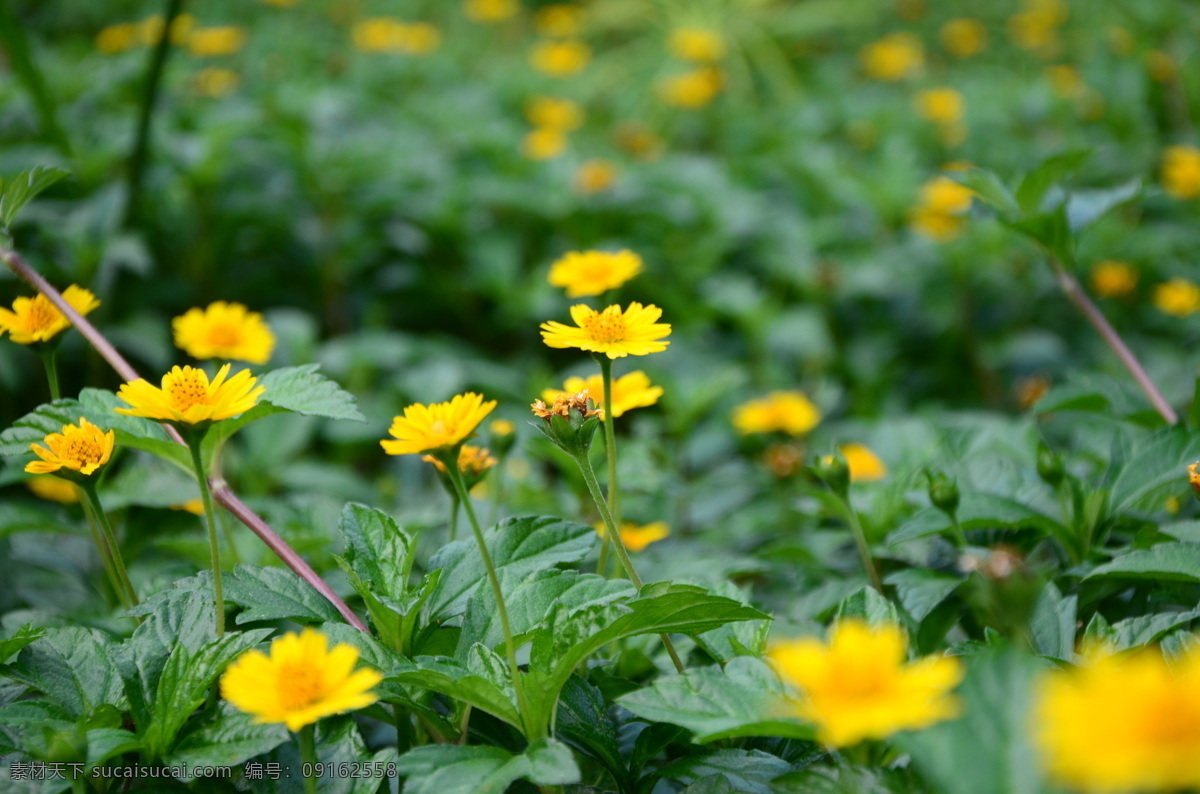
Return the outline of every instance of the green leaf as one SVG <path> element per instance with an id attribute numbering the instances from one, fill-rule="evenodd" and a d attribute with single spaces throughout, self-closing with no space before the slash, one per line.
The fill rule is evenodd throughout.
<path id="1" fill-rule="evenodd" d="M 774 794 L 770 781 L 791 771 L 791 765 L 776 756 L 757 750 L 718 750 L 709 753 L 684 758 L 670 764 L 660 771 L 659 777 L 690 783 L 701 781 L 718 775 L 726 779 L 735 791 L 745 794 Z"/>
<path id="2" fill-rule="evenodd" d="M 1123 184 L 1110 188 L 1099 190 L 1073 191 L 1067 200 L 1066 211 L 1071 231 L 1077 233 L 1099 220 L 1117 207 L 1139 198 L 1142 193 L 1142 181 L 1136 178 Z"/>
<path id="3" fill-rule="evenodd" d="M 962 493 L 957 515 L 964 531 L 980 529 L 1036 529 L 1049 536 L 1061 539 L 1069 537 L 1069 531 L 1062 524 L 1034 509 L 1003 495 L 977 492 Z M 887 538 L 889 544 L 898 544 L 950 531 L 952 525 L 948 516 L 939 509 L 931 507 L 919 512 L 903 524 Z"/>
<path id="4" fill-rule="evenodd" d="M 470 666 L 450 659 L 437 657 L 418 657 L 408 664 L 402 664 L 385 671 L 386 681 L 425 688 L 460 700 L 484 711 L 522 730 L 521 717 L 515 703 L 515 696 L 508 676 L 507 665 L 489 649 L 481 645 L 476 645 L 469 660 Z"/>
<path id="5" fill-rule="evenodd" d="M 959 177 L 962 184 L 974 191 L 981 201 L 1002 215 L 1010 215 L 1020 212 L 1020 206 L 1010 190 L 996 174 L 988 170 L 976 167 L 971 169 Z"/>
<path id="6" fill-rule="evenodd" d="M 515 756 L 500 748 L 488 746 L 428 745 L 416 748 L 401 756 L 398 762 L 400 773 L 407 778 L 404 789 L 405 794 L 503 794 L 514 780 L 525 779 L 538 786 L 553 786 L 574 784 L 580 781 L 580 772 L 568 747 L 554 739 L 542 739 L 530 744 L 523 754 Z"/>
<path id="7" fill-rule="evenodd" d="M 136 736 L 128 731 L 117 728 L 98 728 L 87 731 L 87 765 L 86 769 L 89 774 L 93 769 L 116 757 L 141 749 L 141 742 Z"/>
<path id="8" fill-rule="evenodd" d="M 1120 620 L 1103 632 L 1103 638 L 1113 645 L 1116 650 L 1124 650 L 1144 646 L 1158 641 L 1165 635 L 1175 629 L 1190 624 L 1200 616 L 1200 608 L 1185 611 L 1143 615 Z"/>
<path id="9" fill-rule="evenodd" d="M 1135 444 L 1127 460 L 1114 466 L 1106 479 L 1111 493 L 1111 512 L 1119 514 L 1136 507 L 1143 499 L 1168 486 L 1175 485 L 1179 489 L 1185 488 L 1187 481 L 1186 465 L 1200 458 L 1200 435 L 1180 427 L 1169 427 L 1150 433 Z"/>
<path id="10" fill-rule="evenodd" d="M 382 511 L 359 504 L 350 503 L 344 507 L 339 523 L 339 528 L 345 541 L 344 559 L 367 588 L 376 595 L 399 599 L 404 597 L 413 562 L 416 542 L 415 538 L 399 527 L 391 517 Z"/>
<path id="11" fill-rule="evenodd" d="M 36 166 L 21 172 L 6 183 L 0 183 L 3 187 L 3 191 L 0 195 L 0 229 L 7 230 L 17 214 L 25 205 L 39 194 L 54 184 L 70 175 L 68 170 L 55 166 Z"/>
<path id="12" fill-rule="evenodd" d="M 578 675 L 571 675 L 561 693 L 557 710 L 556 732 L 558 737 L 577 750 L 599 761 L 619 783 L 622 790 L 629 788 L 629 774 L 621 753 L 616 727 L 608 714 L 606 701 L 600 690 Z"/>
<path id="13" fill-rule="evenodd" d="M 755 656 L 760 657 L 765 653 L 771 624 L 769 620 L 761 621 L 740 621 L 728 624 L 694 636 L 697 643 L 717 662 L 724 663 L 737 656 Z M 733 583 L 726 581 L 713 588 L 713 593 L 749 604 L 749 597 Z"/>
<path id="14" fill-rule="evenodd" d="M 814 729 L 786 716 L 786 705 L 790 694 L 775 672 L 762 660 L 751 657 L 736 657 L 722 669 L 718 666 L 688 670 L 685 674 L 660 677 L 650 686 L 619 697 L 616 702 L 643 719 L 682 726 L 695 734 L 695 742 L 706 743 L 734 737 L 769 736 L 811 740 Z"/>
<path id="15" fill-rule="evenodd" d="M 163 760 L 163 765 L 190 768 L 200 765 L 234 767 L 258 755 L 269 752 L 291 738 L 288 730 L 281 724 L 253 724 L 251 715 L 239 711 L 228 702 L 222 701 L 213 715 L 209 713 L 209 719 L 181 737 L 172 750 Z M 192 777 L 182 777 L 183 782 L 190 782 Z"/>
<path id="16" fill-rule="evenodd" d="M 4 663 L 26 646 L 39 639 L 45 634 L 45 628 L 35 628 L 32 623 L 26 623 L 15 631 L 11 636 L 0 641 L 0 663 Z"/>
<path id="17" fill-rule="evenodd" d="M 1077 596 L 1064 597 L 1053 582 L 1048 582 L 1037 599 L 1030 621 L 1030 628 L 1036 649 L 1040 654 L 1059 660 L 1070 661 L 1074 656 L 1076 628 Z"/>
<path id="18" fill-rule="evenodd" d="M 887 624 L 899 624 L 900 620 L 898 611 L 893 603 L 870 586 L 864 586 L 842 601 L 838 606 L 835 620 L 850 619 L 859 619 L 870 625 Z"/>
<path id="19" fill-rule="evenodd" d="M 921 568 L 909 568 L 894 572 L 885 578 L 885 583 L 894 586 L 900 604 L 916 622 L 920 622 L 941 603 L 963 584 L 964 580 L 959 576 Z"/>
<path id="20" fill-rule="evenodd" d="M 1099 566 L 1084 577 L 1084 581 L 1103 580 L 1107 579 L 1122 580 L 1178 581 L 1192 583 L 1200 582 L 1200 543 L 1169 542 L 1157 545 L 1149 549 L 1133 550 L 1104 565 Z"/>
<path id="21" fill-rule="evenodd" d="M 1092 154 L 1090 149 L 1065 152 L 1049 157 L 1035 169 L 1023 177 L 1016 191 L 1016 199 L 1022 211 L 1031 213 L 1043 208 L 1046 195 L 1049 189 L 1063 178 L 1077 170 Z"/>
<path id="22" fill-rule="evenodd" d="M 1065 206 L 1060 205 L 1046 212 L 1027 215 L 1016 220 L 1003 221 L 1006 225 L 1039 243 L 1055 256 L 1061 264 L 1069 268 L 1075 264 L 1074 241 Z"/>
<path id="23" fill-rule="evenodd" d="M 76 718 L 84 716 L 101 704 L 124 705 L 120 676 L 106 653 L 109 643 L 108 638 L 97 630 L 79 627 L 47 628 L 44 634 L 22 649 L 15 663 L 0 668 L 4 675 L 41 693 Z"/>
<path id="24" fill-rule="evenodd" d="M 241 625 L 249 622 L 288 619 L 301 623 L 339 622 L 342 616 L 329 600 L 298 576 L 285 568 L 277 567 L 261 567 L 239 564 L 224 580 L 225 599 L 245 608 L 236 616 L 236 624 Z"/>

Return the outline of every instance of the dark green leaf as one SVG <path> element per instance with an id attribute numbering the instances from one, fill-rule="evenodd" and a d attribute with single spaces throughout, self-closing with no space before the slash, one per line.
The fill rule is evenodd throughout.
<path id="1" fill-rule="evenodd" d="M 394 519 L 379 510 L 351 502 L 344 508 L 338 525 L 346 544 L 343 556 L 351 568 L 371 592 L 379 596 L 401 599 L 405 594 L 413 562 L 415 539 L 397 525 Z"/>
<path id="2" fill-rule="evenodd" d="M 242 564 L 236 566 L 232 574 L 224 577 L 224 594 L 226 599 L 245 608 L 235 617 L 238 625 L 256 621 L 289 619 L 302 623 L 338 622 L 343 619 L 330 601 L 297 575 L 282 567 L 259 567 Z"/>
<path id="3" fill-rule="evenodd" d="M 872 587 L 865 586 L 849 596 L 840 603 L 834 620 L 851 619 L 861 620 L 871 625 L 886 624 L 899 624 L 899 614 L 894 604 Z"/>
<path id="4" fill-rule="evenodd" d="M 895 587 L 898 600 L 911 617 L 919 623 L 962 584 L 964 580 L 960 576 L 919 568 L 909 568 L 892 573 L 885 578 L 885 583 Z"/>
<path id="5" fill-rule="evenodd" d="M 515 756 L 499 748 L 487 746 L 428 745 L 416 748 L 402 756 L 398 763 L 401 774 L 406 776 L 405 794 L 503 794 L 513 781 L 524 778 L 539 786 L 566 785 L 579 782 L 580 772 L 568 747 L 553 739 L 542 739 L 530 744 L 523 754 Z"/>
<path id="6" fill-rule="evenodd" d="M 41 638 L 45 632 L 45 628 L 35 628 L 32 623 L 26 623 L 18 629 L 10 636 L 0 641 L 0 663 L 4 663 L 26 646 Z"/>
<path id="7" fill-rule="evenodd" d="M 1053 582 L 1047 582 L 1037 600 L 1030 621 L 1030 628 L 1036 649 L 1039 653 L 1052 658 L 1069 661 L 1074 654 L 1076 626 L 1077 597 L 1073 595 L 1065 598 Z"/>
<path id="8" fill-rule="evenodd" d="M 1085 581 L 1105 579 L 1120 579 L 1164 581 L 1200 582 L 1200 544 L 1177 542 L 1159 544 L 1149 549 L 1133 550 L 1095 569 L 1085 577 Z"/>
<path id="9" fill-rule="evenodd" d="M 718 775 L 726 778 L 736 791 L 748 794 L 773 794 L 770 783 L 773 779 L 791 771 L 791 766 L 780 758 L 757 750 L 719 750 L 701 755 L 683 758 L 670 764 L 659 772 L 661 777 L 691 783 Z"/>
<path id="10" fill-rule="evenodd" d="M 164 765 L 190 768 L 199 765 L 231 767 L 240 765 L 258 755 L 269 752 L 291 738 L 288 730 L 281 724 L 253 724 L 251 715 L 239 711 L 227 702 L 221 701 L 214 718 L 183 735 L 163 761 Z M 183 782 L 190 782 L 191 777 L 183 777 Z"/>
<path id="11" fill-rule="evenodd" d="M 25 205 L 39 194 L 54 184 L 70 175 L 68 170 L 55 166 L 35 166 L 20 173 L 6 182 L 0 182 L 3 188 L 0 198 L 0 230 L 7 230 L 18 213 Z"/>
<path id="12" fill-rule="evenodd" d="M 123 695 L 120 676 L 106 653 L 109 642 L 107 637 L 99 631 L 80 627 L 48 628 L 44 634 L 21 650 L 16 662 L 3 668 L 4 675 L 41 693 L 76 717 L 82 717 L 101 704 L 123 705 Z"/>

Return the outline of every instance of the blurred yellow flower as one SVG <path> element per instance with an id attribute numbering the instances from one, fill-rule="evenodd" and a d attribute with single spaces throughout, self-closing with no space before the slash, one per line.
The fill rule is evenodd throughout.
<path id="1" fill-rule="evenodd" d="M 959 234 L 966 223 L 965 213 L 969 211 L 974 193 L 969 188 L 947 177 L 939 175 L 927 181 L 921 188 L 918 204 L 910 214 L 910 224 L 916 231 L 939 242 L 944 242 L 954 238 Z"/>
<path id="2" fill-rule="evenodd" d="M 1116 25 L 1112 25 L 1107 28 L 1107 38 L 1110 49 L 1114 55 L 1121 56 L 1128 56 L 1133 52 L 1134 44 L 1134 40 L 1132 34 L 1125 28 Z"/>
<path id="3" fill-rule="evenodd" d="M 1053 91 L 1058 96 L 1065 99 L 1075 98 L 1081 96 L 1086 88 L 1082 77 L 1076 68 L 1069 65 L 1061 64 L 1047 67 L 1045 73 Z"/>
<path id="4" fill-rule="evenodd" d="M 671 334 L 671 325 L 657 322 L 663 313 L 659 307 L 632 302 L 624 311 L 617 305 L 611 305 L 599 312 L 584 304 L 572 305 L 570 313 L 577 327 L 573 327 L 554 321 L 541 323 L 543 342 L 551 348 L 574 348 L 603 354 L 613 360 L 631 355 L 640 356 L 664 351 L 671 342 L 662 340 Z"/>
<path id="5" fill-rule="evenodd" d="M 649 378 L 643 371 L 637 370 L 613 380 L 613 398 L 612 413 L 615 419 L 631 410 L 656 404 L 663 393 L 663 387 L 652 386 Z M 562 390 L 548 389 L 543 391 L 541 399 L 547 403 L 555 403 L 561 398 L 587 390 L 588 396 L 600 411 L 603 420 L 604 391 L 602 378 L 598 373 L 585 378 L 574 376 L 566 379 Z"/>
<path id="6" fill-rule="evenodd" d="M 671 106 L 688 109 L 698 109 L 709 105 L 721 91 L 724 82 L 722 74 L 719 70 L 705 67 L 664 78 L 659 83 L 659 93 L 665 103 Z"/>
<path id="7" fill-rule="evenodd" d="M 185 46 L 195 26 L 197 20 L 193 15 L 184 13 L 175 17 L 171 24 L 169 34 L 170 41 L 173 45 L 180 46 Z"/>
<path id="8" fill-rule="evenodd" d="M 1091 270 L 1090 279 L 1091 286 L 1097 295 L 1104 298 L 1114 298 L 1126 296 L 1135 289 L 1138 281 L 1138 271 L 1127 263 L 1113 260 L 1103 260 L 1095 264 Z"/>
<path id="9" fill-rule="evenodd" d="M 564 41 L 543 41 L 536 44 L 529 53 L 529 62 L 534 68 L 547 75 L 555 77 L 567 77 L 577 74 L 587 66 L 591 58 L 591 49 L 584 43 L 573 40 Z"/>
<path id="10" fill-rule="evenodd" d="M 890 34 L 862 48 L 859 54 L 859 60 L 864 73 L 870 78 L 883 81 L 899 81 L 911 75 L 921 68 L 924 62 L 924 53 L 920 39 L 910 33 L 901 32 Z"/>
<path id="11" fill-rule="evenodd" d="M 496 419 L 491 422 L 489 426 L 490 432 L 498 436 L 508 436 L 514 433 L 516 428 L 513 422 L 505 419 Z"/>
<path id="12" fill-rule="evenodd" d="M 1061 47 L 1061 42 L 1058 35 L 1058 28 L 1066 21 L 1069 11 L 1063 0 L 1027 0 L 1024 4 L 1025 10 L 1012 15 L 1007 22 L 1008 31 L 1011 39 L 1019 47 L 1034 52 L 1041 57 L 1050 58 L 1057 55 Z"/>
<path id="13" fill-rule="evenodd" d="M 70 326 L 69 320 L 41 293 L 32 298 L 22 297 L 14 299 L 11 311 L 0 307 L 0 335 L 7 331 L 12 342 L 25 345 L 48 341 Z M 86 315 L 101 304 L 90 291 L 75 285 L 70 285 L 62 294 L 65 301 L 81 315 Z"/>
<path id="14" fill-rule="evenodd" d="M 79 502 L 79 492 L 72 483 L 60 478 L 49 475 L 37 475 L 25 481 L 26 487 L 36 496 L 45 500 L 57 502 L 61 504 L 71 504 Z"/>
<path id="15" fill-rule="evenodd" d="M 725 41 L 719 33 L 705 28 L 685 27 L 672 30 L 668 40 L 668 48 L 673 56 L 683 60 L 710 63 L 720 60 L 724 56 L 726 49 Z"/>
<path id="16" fill-rule="evenodd" d="M 482 421 L 498 405 L 495 400 L 484 402 L 483 397 L 473 391 L 453 397 L 449 402 L 430 404 L 414 404 L 404 408 L 404 415 L 394 417 L 389 433 L 395 440 L 385 439 L 380 442 L 386 453 L 392 455 L 415 454 L 440 450 L 462 442 L 471 435 Z"/>
<path id="17" fill-rule="evenodd" d="M 581 25 L 582 9 L 577 6 L 567 3 L 554 3 L 541 7 L 535 14 L 535 28 L 538 34 L 546 37 L 569 38 L 578 35 Z"/>
<path id="18" fill-rule="evenodd" d="M 480 477 L 489 469 L 496 465 L 497 460 L 486 447 L 479 447 L 465 444 L 459 449 L 458 462 L 458 468 L 469 480 Z M 439 459 L 431 455 L 422 455 L 422 461 L 430 463 L 440 472 L 445 472 L 445 466 Z"/>
<path id="19" fill-rule="evenodd" d="M 590 250 L 582 252 L 568 252 L 552 264 L 548 276 L 548 281 L 553 286 L 565 288 L 567 297 L 572 298 L 601 295 L 606 291 L 620 286 L 640 273 L 642 269 L 642 258 L 630 250 L 612 251 Z"/>
<path id="20" fill-rule="evenodd" d="M 1167 792 L 1200 788 L 1200 653 L 1193 648 L 1169 665 L 1158 649 L 1144 650 L 1128 656 L 1095 651 L 1081 667 L 1043 673 L 1036 689 L 1031 723 L 1046 768 L 1056 783 L 1085 792 Z"/>
<path id="21" fill-rule="evenodd" d="M 939 37 L 943 47 L 950 55 L 959 58 L 971 57 L 984 51 L 988 45 L 988 34 L 986 26 L 977 19 L 969 18 L 956 18 L 945 23 L 940 29 Z"/>
<path id="22" fill-rule="evenodd" d="M 301 0 L 260 0 L 269 5 L 270 5 L 282 8 L 287 8 L 292 7 L 298 4 Z"/>
<path id="23" fill-rule="evenodd" d="M 884 739 L 902 730 L 918 730 L 959 715 L 962 706 L 952 692 L 965 674 L 958 658 L 932 655 L 908 663 L 906 634 L 896 625 L 871 626 L 859 620 L 842 620 L 831 629 L 828 643 L 809 637 L 778 644 L 768 654 L 783 681 L 798 689 L 798 698 L 791 704 L 799 717 L 817 726 L 817 739 L 830 747 L 849 747 L 867 739 Z"/>
<path id="24" fill-rule="evenodd" d="M 205 516 L 204 504 L 201 498 L 195 498 L 179 504 L 172 506 L 171 509 L 187 512 L 197 516 Z"/>
<path id="25" fill-rule="evenodd" d="M 97 50 L 103 54 L 116 54 L 132 48 L 140 44 L 137 25 L 133 23 L 121 23 L 104 27 L 96 34 L 95 43 Z"/>
<path id="26" fill-rule="evenodd" d="M 1197 495 L 1200 495 L 1200 461 L 1187 465 L 1189 484 Z"/>
<path id="27" fill-rule="evenodd" d="M 216 301 L 204 309 L 194 308 L 173 320 L 174 344 L 196 359 L 216 358 L 262 364 L 268 362 L 275 345 L 275 337 L 260 313 L 250 311 L 242 304 Z"/>
<path id="28" fill-rule="evenodd" d="M 194 55 L 200 57 L 214 57 L 231 55 L 236 53 L 244 47 L 247 37 L 246 29 L 235 26 L 218 26 L 216 27 L 202 28 L 192 31 L 187 40 L 188 49 Z"/>
<path id="29" fill-rule="evenodd" d="M 845 459 L 849 469 L 851 482 L 870 482 L 884 479 L 888 473 L 886 465 L 864 444 L 853 442 L 839 446 L 840 452 Z"/>
<path id="30" fill-rule="evenodd" d="M 1176 145 L 1165 148 L 1161 166 L 1161 179 L 1164 190 L 1173 197 L 1182 200 L 1190 200 L 1200 196 L 1200 148 L 1189 145 Z"/>
<path id="31" fill-rule="evenodd" d="M 635 553 L 643 550 L 651 544 L 669 537 L 670 533 L 668 525 L 664 522 L 660 521 L 645 525 L 640 525 L 630 522 L 624 522 L 619 530 L 620 538 L 627 550 Z M 603 523 L 598 523 L 593 526 L 602 539 L 607 536 L 606 528 Z"/>
<path id="32" fill-rule="evenodd" d="M 165 23 L 164 18 L 160 15 L 153 15 L 142 20 L 135 24 L 135 35 L 140 45 L 145 46 L 153 46 L 159 43 L 162 39 Z"/>
<path id="33" fill-rule="evenodd" d="M 569 131 L 577 130 L 584 122 L 584 113 L 582 107 L 577 103 L 571 100 L 563 98 L 542 96 L 534 98 L 527 103 L 525 111 L 527 120 L 534 126 Z"/>
<path id="34" fill-rule="evenodd" d="M 563 154 L 567 145 L 567 138 L 561 129 L 549 127 L 540 127 L 529 131 L 522 140 L 521 150 L 524 156 L 532 160 L 542 161 L 557 158 Z"/>
<path id="35" fill-rule="evenodd" d="M 1200 286 L 1181 277 L 1177 277 L 1156 286 L 1153 293 L 1153 302 L 1158 309 L 1167 314 L 1182 318 L 1188 317 L 1200 310 Z"/>
<path id="36" fill-rule="evenodd" d="M 306 627 L 300 634 L 292 633 L 273 639 L 269 656 L 256 649 L 247 651 L 231 663 L 220 678 L 220 695 L 236 708 L 253 716 L 253 724 L 282 724 L 292 731 L 297 731 L 327 716 L 363 708 L 377 701 L 378 696 L 370 690 L 384 679 L 380 672 L 367 668 L 354 671 L 360 653 L 352 644 L 340 643 L 329 649 L 326 635 Z"/>
<path id="37" fill-rule="evenodd" d="M 428 23 L 422 22 L 405 23 L 390 17 L 375 17 L 356 23 L 350 32 L 355 49 L 367 53 L 386 53 L 416 55 L 425 55 L 437 50 L 441 43 L 442 35 L 438 28 Z"/>
<path id="38" fill-rule="evenodd" d="M 1145 54 L 1145 64 L 1148 75 L 1157 82 L 1169 82 L 1175 79 L 1178 72 L 1175 61 L 1169 53 L 1159 50 L 1151 50 Z"/>
<path id="39" fill-rule="evenodd" d="M 804 434 L 817 426 L 821 418 L 820 410 L 801 391 L 773 391 L 763 398 L 748 401 L 733 409 L 732 423 L 737 432 L 741 435 L 781 432 L 796 436 Z"/>
<path id="40" fill-rule="evenodd" d="M 915 102 L 918 113 L 925 119 L 943 125 L 951 125 L 962 121 L 965 109 L 965 101 L 961 93 L 952 88 L 946 87 L 939 87 L 922 91 L 917 94 Z"/>
<path id="41" fill-rule="evenodd" d="M 1013 397 L 1018 407 L 1022 410 L 1030 408 L 1049 392 L 1051 385 L 1050 381 L 1044 376 L 1039 373 L 1018 379 L 1013 387 Z"/>
<path id="42" fill-rule="evenodd" d="M 474 21 L 484 23 L 491 23 L 503 21 L 516 15 L 520 8 L 519 0 L 465 0 L 465 11 L 468 17 Z"/>
<path id="43" fill-rule="evenodd" d="M 62 427 L 60 432 L 47 434 L 44 439 L 45 446 L 31 443 L 30 448 L 39 459 L 26 464 L 24 471 L 33 474 L 51 474 L 59 472 L 63 469 L 83 475 L 90 475 L 110 460 L 115 444 L 115 431 L 110 430 L 106 432 L 81 417 L 78 425 L 68 424 Z"/>
<path id="44" fill-rule="evenodd" d="M 652 160 L 660 155 L 664 146 L 662 139 L 640 122 L 628 121 L 621 124 L 614 130 L 614 140 L 619 147 L 631 155 L 643 160 Z"/>
<path id="45" fill-rule="evenodd" d="M 573 187 L 579 194 L 590 195 L 608 190 L 615 184 L 618 174 L 617 166 L 612 162 L 605 159 L 596 158 L 586 160 L 577 169 L 573 179 Z"/>
<path id="46" fill-rule="evenodd" d="M 211 381 L 203 370 L 187 366 L 176 366 L 162 377 L 160 389 L 141 379 L 123 384 L 117 394 L 130 408 L 114 408 L 115 413 L 146 418 L 178 425 L 194 425 L 217 421 L 239 415 L 255 407 L 265 390 L 246 369 L 229 378 L 231 364 L 225 364 Z"/>
<path id="47" fill-rule="evenodd" d="M 196 74 L 194 78 L 195 91 L 200 95 L 211 98 L 222 98 L 234 92 L 239 85 L 240 77 L 238 73 L 232 70 L 214 67 L 207 67 Z"/>

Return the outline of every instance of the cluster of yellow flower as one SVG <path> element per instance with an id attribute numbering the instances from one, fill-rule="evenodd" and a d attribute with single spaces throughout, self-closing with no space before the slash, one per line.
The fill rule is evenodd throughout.
<path id="1" fill-rule="evenodd" d="M 427 55 L 437 50 L 441 43 L 442 37 L 440 30 L 433 25 L 425 22 L 404 22 L 393 17 L 375 17 L 360 21 L 353 26 L 351 33 L 353 45 L 359 52 L 398 54 L 417 56 Z"/>
<path id="2" fill-rule="evenodd" d="M 887 35 L 863 47 L 859 53 L 859 62 L 863 71 L 869 78 L 887 82 L 894 82 L 902 80 L 918 72 L 924 64 L 924 50 L 921 40 L 913 34 L 906 32 L 895 32 Z"/>
<path id="3" fill-rule="evenodd" d="M 947 176 L 939 175 L 927 181 L 921 188 L 917 205 L 910 214 L 909 225 L 920 233 L 938 242 L 946 242 L 958 236 L 967 223 L 966 215 L 972 205 L 973 191 Z"/>
<path id="4" fill-rule="evenodd" d="M 572 3 L 553 3 L 540 8 L 535 18 L 536 30 L 542 38 L 533 45 L 528 56 L 529 63 L 539 72 L 555 78 L 566 78 L 580 73 L 590 62 L 592 55 L 591 48 L 578 38 L 582 25 L 582 8 Z"/>
<path id="5" fill-rule="evenodd" d="M 677 59 L 692 66 L 688 71 L 663 78 L 659 84 L 659 93 L 665 104 L 684 109 L 698 109 L 708 106 L 719 95 L 725 84 L 724 73 L 716 66 L 726 55 L 726 42 L 720 34 L 712 30 L 699 27 L 682 27 L 672 31 L 668 40 L 668 51 Z"/>
<path id="6" fill-rule="evenodd" d="M 122 23 L 106 26 L 96 35 L 95 44 L 98 50 L 105 54 L 116 54 L 133 48 L 154 46 L 161 42 L 165 33 L 173 45 L 187 48 L 190 53 L 198 57 L 215 57 L 235 54 L 244 47 L 247 37 L 246 29 L 236 26 L 197 27 L 197 18 L 188 14 L 181 14 L 173 19 L 168 32 L 164 18 L 160 15 L 155 15 L 137 22 Z"/>
<path id="7" fill-rule="evenodd" d="M 1024 0 L 1022 10 L 1008 18 L 1008 33 L 1013 42 L 1019 47 L 1033 52 L 1040 57 L 1049 59 L 1058 56 L 1062 46 L 1059 30 L 1068 18 L 1069 10 L 1064 0 Z"/>
<path id="8" fill-rule="evenodd" d="M 561 156 L 567 147 L 568 134 L 582 126 L 584 119 L 584 111 L 578 103 L 565 98 L 543 96 L 532 99 L 526 106 L 525 115 L 532 128 L 526 135 L 522 143 L 522 151 L 525 156 L 534 160 L 549 160 Z"/>
<path id="9" fill-rule="evenodd" d="M 1154 286 L 1151 298 L 1154 305 L 1163 313 L 1182 318 L 1200 312 L 1200 286 L 1180 276 Z M 1138 270 L 1124 261 L 1105 260 L 1095 263 L 1090 274 L 1090 283 L 1095 293 L 1101 298 L 1123 298 L 1133 293 L 1139 280 Z"/>

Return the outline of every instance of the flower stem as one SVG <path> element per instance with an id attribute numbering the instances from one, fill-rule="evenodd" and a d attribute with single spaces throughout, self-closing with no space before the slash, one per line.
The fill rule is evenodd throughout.
<path id="1" fill-rule="evenodd" d="M 315 746 L 315 723 L 310 723 L 299 730 L 298 736 L 305 790 L 306 794 L 317 794 L 318 788 L 318 778 L 314 771 L 317 764 L 317 756 Z"/>
<path id="2" fill-rule="evenodd" d="M 451 497 L 449 520 L 449 539 L 452 543 L 456 540 L 460 502 L 456 492 Z"/>
<path id="3" fill-rule="evenodd" d="M 605 433 L 605 444 L 608 474 L 608 507 L 614 522 L 619 526 L 620 518 L 617 473 L 617 458 L 615 438 L 614 421 L 612 413 L 612 360 L 605 356 L 598 355 L 597 359 L 600 364 L 604 394 L 603 404 L 604 416 L 603 424 Z"/>
<path id="4" fill-rule="evenodd" d="M 873 587 L 882 594 L 883 588 L 880 576 L 872 558 L 863 528 L 857 513 L 850 504 L 848 500 L 835 492 L 835 496 L 842 511 L 844 517 L 850 528 L 865 569 Z"/>
<path id="5" fill-rule="evenodd" d="M 50 395 L 52 402 L 61 398 L 61 392 L 55 359 L 56 350 L 52 349 L 47 349 L 39 354 L 45 369 L 49 386 Z"/>
<path id="6" fill-rule="evenodd" d="M 127 607 L 124 589 L 113 565 L 108 544 L 105 540 L 93 507 L 84 490 L 83 486 L 75 484 L 81 496 L 81 505 L 84 511 L 100 558 L 113 594 L 121 604 Z"/>
<path id="7" fill-rule="evenodd" d="M 533 741 L 541 737 L 545 727 L 530 725 L 530 713 L 516 656 L 516 649 L 506 606 L 497 573 L 457 464 L 458 448 L 454 447 L 443 456 L 447 474 L 453 485 L 458 496 L 458 500 L 467 516 L 487 572 L 497 605 L 497 611 L 505 638 L 506 654 L 522 720 L 527 739 Z"/>
<path id="8" fill-rule="evenodd" d="M 189 440 L 189 448 L 200 489 L 205 512 L 213 577 L 216 633 L 219 638 L 225 634 L 224 617 L 224 603 L 219 544 L 217 534 L 216 520 L 211 493 L 205 473 L 202 458 L 202 450 L 203 432 L 192 436 Z"/>
<path id="9" fill-rule="evenodd" d="M 94 483 L 88 482 L 81 485 L 81 489 L 90 506 L 103 537 L 111 559 L 111 563 L 122 594 L 127 607 L 136 606 L 139 602 L 126 569 L 113 531 L 106 515 L 99 500 Z"/>
<path id="10" fill-rule="evenodd" d="M 635 569 L 599 487 L 594 470 L 585 451 L 574 456 L 577 464 L 600 513 L 606 528 L 606 535 L 611 541 L 630 581 L 640 591 L 643 584 Z M 660 634 L 662 641 L 678 672 L 683 673 L 685 668 L 668 635 Z"/>

